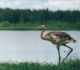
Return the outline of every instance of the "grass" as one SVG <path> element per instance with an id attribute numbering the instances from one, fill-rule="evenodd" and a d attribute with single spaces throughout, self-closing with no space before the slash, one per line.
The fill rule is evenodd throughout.
<path id="1" fill-rule="evenodd" d="M 79 70 L 80 68 L 80 60 L 76 59 L 77 60 L 70 60 L 63 63 L 58 64 L 54 64 L 42 63 L 38 63 L 28 62 L 14 63 L 4 62 L 6 63 L 0 63 L 0 70 Z"/>
<path id="2" fill-rule="evenodd" d="M 37 27 L 41 25 L 42 24 L 44 24 L 45 25 L 47 30 L 80 30 L 80 22 L 72 23 L 65 22 L 61 21 L 46 21 L 48 22 L 39 23 L 41 22 L 36 22 L 34 23 L 30 22 L 22 23 L 24 22 L 16 23 L 2 22 L 0 22 L 0 30 L 37 30 Z"/>

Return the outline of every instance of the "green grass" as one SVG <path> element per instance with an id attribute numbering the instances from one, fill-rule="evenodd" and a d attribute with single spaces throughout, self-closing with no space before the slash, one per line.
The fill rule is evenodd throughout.
<path id="1" fill-rule="evenodd" d="M 45 25 L 47 30 L 80 30 L 80 22 L 72 23 L 65 22 L 61 21 L 49 21 L 45 22 L 33 22 L 35 23 L 30 22 L 22 23 L 24 22 L 16 23 L 2 22 L 0 22 L 0 30 L 36 30 L 38 29 L 36 28 L 42 24 L 44 24 Z"/>
<path id="2" fill-rule="evenodd" d="M 78 59 L 74 60 L 70 60 L 65 62 L 66 63 L 55 64 L 41 63 L 27 62 L 15 63 L 10 63 L 12 62 L 8 63 L 10 62 L 3 63 L 0 63 L 0 70 L 79 70 L 80 68 L 80 60 L 76 60 Z"/>

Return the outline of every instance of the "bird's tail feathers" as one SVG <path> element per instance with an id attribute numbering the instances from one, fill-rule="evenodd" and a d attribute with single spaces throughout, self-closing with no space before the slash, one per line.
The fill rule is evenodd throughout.
<path id="1" fill-rule="evenodd" d="M 78 40 L 72 39 L 75 44 L 77 41 Z"/>

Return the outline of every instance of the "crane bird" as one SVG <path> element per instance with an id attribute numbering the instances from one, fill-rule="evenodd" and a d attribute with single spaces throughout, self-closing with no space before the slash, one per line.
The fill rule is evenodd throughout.
<path id="1" fill-rule="evenodd" d="M 58 53 L 59 58 L 58 56 L 58 58 L 59 64 L 61 59 L 60 52 L 60 47 L 61 45 L 66 47 L 70 49 L 70 51 L 63 60 L 64 62 L 66 59 L 70 54 L 73 50 L 74 49 L 66 45 L 67 43 L 74 42 L 75 44 L 76 40 L 75 39 L 70 36 L 70 35 L 65 32 L 58 31 L 52 32 L 50 32 L 45 35 L 43 35 L 43 34 L 45 30 L 46 29 L 44 25 L 40 25 L 38 28 L 38 30 L 42 30 L 40 35 L 41 39 L 50 41 L 51 42 L 56 45 L 56 46 Z"/>

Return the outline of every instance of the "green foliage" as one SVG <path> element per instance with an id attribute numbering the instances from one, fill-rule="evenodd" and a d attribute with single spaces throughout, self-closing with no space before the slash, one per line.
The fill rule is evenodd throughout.
<path id="1" fill-rule="evenodd" d="M 4 63 L 0 63 L 0 70 L 79 70 L 80 68 L 80 60 L 76 60 L 78 59 L 74 60 L 70 60 L 63 63 L 57 64 L 41 63 L 28 62 L 14 63 L 10 63 L 8 62 Z"/>
<path id="2" fill-rule="evenodd" d="M 49 21 L 45 22 L 42 22 L 44 23 L 38 22 L 33 23 L 31 22 L 21 22 L 14 24 L 15 23 L 5 22 L 0 22 L 0 30 L 37 30 L 37 27 L 41 25 L 42 24 L 44 24 L 45 25 L 47 30 L 80 30 L 80 22 L 73 23 L 69 23 L 61 21 Z"/>
<path id="3" fill-rule="evenodd" d="M 25 10 L 15 9 L 16 10 L 5 8 L 7 9 L 1 9 L 0 7 L 0 22 L 5 21 L 7 21 L 13 23 L 17 23 L 22 21 L 23 22 L 39 22 L 52 21 L 64 21 L 70 23 L 68 22 L 72 23 L 70 22 L 75 22 L 80 21 L 80 11 L 51 11 L 47 9 L 43 10 L 35 10 L 23 9 Z"/>
<path id="4" fill-rule="evenodd" d="M 51 11 L 47 9 L 43 10 L 33 10 L 25 9 L 23 10 L 19 9 L 15 9 L 15 10 L 7 8 L 5 9 L 0 8 L 0 29 L 5 30 L 36 30 L 38 26 L 42 24 L 46 25 L 48 30 L 53 30 L 51 29 L 58 30 L 80 30 L 80 11 Z"/>

